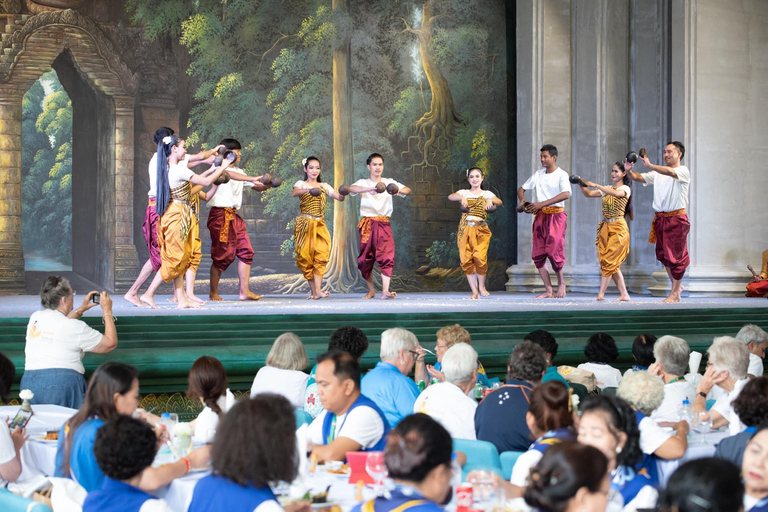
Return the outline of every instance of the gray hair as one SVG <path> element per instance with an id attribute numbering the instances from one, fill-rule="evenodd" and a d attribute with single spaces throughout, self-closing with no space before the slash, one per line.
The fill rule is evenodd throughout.
<path id="1" fill-rule="evenodd" d="M 446 382 L 461 383 L 469 381 L 472 377 L 477 368 L 477 362 L 478 354 L 469 344 L 463 343 L 457 343 L 448 349 L 443 356 L 441 369 L 445 376 Z"/>
<path id="2" fill-rule="evenodd" d="M 690 353 L 690 348 L 688 344 L 684 339 L 667 335 L 659 338 L 655 343 L 653 348 L 653 352 L 655 360 L 660 363 L 664 371 L 672 375 L 679 376 L 684 375 L 688 366 Z"/>
<path id="3" fill-rule="evenodd" d="M 753 341 L 759 344 L 768 340 L 768 333 L 756 325 L 752 324 L 747 324 L 740 329 L 736 336 L 737 339 L 746 345 Z"/>
<path id="4" fill-rule="evenodd" d="M 42 306 L 48 309 L 54 310 L 58 308 L 61 302 L 61 300 L 68 296 L 72 290 L 70 283 L 65 277 L 57 276 L 48 276 L 42 285 L 40 293 Z"/>
<path id="5" fill-rule="evenodd" d="M 300 338 L 294 333 L 289 332 L 281 335 L 274 342 L 267 356 L 266 363 L 267 366 L 288 370 L 304 370 L 309 364 L 309 359 L 304 346 Z"/>
<path id="6" fill-rule="evenodd" d="M 712 344 L 707 351 L 709 358 L 709 362 L 719 371 L 729 371 L 729 377 L 735 380 L 740 380 L 746 378 L 748 372 L 749 362 L 749 351 L 746 345 L 735 338 L 727 336 L 722 336 L 714 339 Z"/>
<path id="7" fill-rule="evenodd" d="M 625 400 L 633 407 L 642 413 L 648 416 L 661 405 L 664 398 L 664 383 L 662 379 L 645 371 L 634 371 L 624 376 L 621 381 L 617 389 L 617 396 Z"/>
<path id="8" fill-rule="evenodd" d="M 525 341 L 515 347 L 509 357 L 507 379 L 519 380 L 533 383 L 537 383 L 541 382 L 543 374 L 546 370 L 548 365 L 544 349 L 530 341 Z"/>
<path id="9" fill-rule="evenodd" d="M 380 356 L 380 361 L 391 361 L 397 359 L 399 354 L 400 350 L 413 350 L 417 348 L 419 344 L 415 335 L 410 331 L 400 328 L 393 328 L 385 330 L 381 335 Z"/>

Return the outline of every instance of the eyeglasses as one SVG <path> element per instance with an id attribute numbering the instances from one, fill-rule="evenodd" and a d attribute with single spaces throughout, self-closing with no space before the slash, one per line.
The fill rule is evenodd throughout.
<path id="1" fill-rule="evenodd" d="M 447 345 L 444 345 L 436 344 L 436 349 L 446 349 L 448 348 Z"/>
<path id="2" fill-rule="evenodd" d="M 412 350 L 407 351 L 412 354 L 413 354 L 414 358 L 414 361 L 417 361 L 420 356 L 421 355 L 417 352 Z"/>

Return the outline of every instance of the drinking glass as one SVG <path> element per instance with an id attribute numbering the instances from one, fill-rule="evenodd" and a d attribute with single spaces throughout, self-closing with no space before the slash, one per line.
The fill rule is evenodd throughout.
<path id="1" fill-rule="evenodd" d="M 495 480 L 493 471 L 489 470 L 476 470 L 471 472 L 469 479 L 469 483 L 473 486 L 473 495 L 474 501 L 480 509 L 484 510 L 491 507 L 493 503 L 496 489 L 494 488 Z"/>
<path id="2" fill-rule="evenodd" d="M 710 433 L 711 427 L 711 414 L 707 411 L 702 411 L 697 413 L 696 418 L 697 427 L 700 433 L 702 442 L 706 444 L 706 440 L 704 434 Z"/>
<path id="3" fill-rule="evenodd" d="M 376 451 L 372 452 L 369 452 L 366 458 L 366 470 L 370 476 L 374 479 L 375 485 L 377 496 L 383 488 L 383 479 L 387 473 L 387 469 L 384 462 L 384 453 L 380 451 Z"/>

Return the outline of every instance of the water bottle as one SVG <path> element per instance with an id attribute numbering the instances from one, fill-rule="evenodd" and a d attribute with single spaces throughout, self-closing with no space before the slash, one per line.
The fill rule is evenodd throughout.
<path id="1" fill-rule="evenodd" d="M 166 439 L 170 439 L 172 432 L 174 423 L 171 418 L 170 413 L 164 411 L 161 415 L 160 420 L 158 424 L 163 426 L 166 433 Z M 163 443 L 157 453 L 163 454 L 167 454 L 171 453 L 170 448 L 167 443 Z"/>
<path id="2" fill-rule="evenodd" d="M 474 397 L 477 402 L 481 401 L 483 397 L 483 391 L 482 384 L 478 382 L 477 382 L 474 388 Z"/>
<path id="3" fill-rule="evenodd" d="M 456 452 L 452 452 L 451 461 L 452 475 L 451 480 L 452 494 L 451 503 L 455 503 L 456 498 L 457 494 L 457 488 L 461 485 L 463 481 L 462 474 L 462 469 L 457 460 L 457 456 Z"/>
<path id="4" fill-rule="evenodd" d="M 680 421 L 687 421 L 690 427 L 693 423 L 693 410 L 691 405 L 687 397 L 678 408 L 678 417 Z"/>

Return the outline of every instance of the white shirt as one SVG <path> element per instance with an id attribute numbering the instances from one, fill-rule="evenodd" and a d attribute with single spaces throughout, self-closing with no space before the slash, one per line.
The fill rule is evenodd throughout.
<path id="1" fill-rule="evenodd" d="M 361 193 L 360 212 L 360 216 L 365 217 L 385 216 L 390 217 L 393 211 L 393 206 L 392 195 L 385 191 L 379 194 Z M 371 188 L 377 184 L 369 179 L 360 179 L 351 185 L 356 187 Z M 381 178 L 380 181 L 386 185 L 393 183 L 397 185 L 399 189 L 405 188 L 405 185 L 389 178 Z M 350 194 L 354 196 L 358 194 Z"/>
<path id="2" fill-rule="evenodd" d="M 264 366 L 257 373 L 254 379 L 251 389 L 250 397 L 253 398 L 260 393 L 275 393 L 283 396 L 287 398 L 293 407 L 298 409 L 303 407 L 305 394 L 309 375 L 303 372 L 296 370 L 281 369 L 269 366 Z"/>
<path id="3" fill-rule="evenodd" d="M 711 410 L 716 411 L 723 416 L 723 418 L 729 421 L 729 429 L 730 435 L 735 435 L 745 430 L 746 426 L 741 421 L 733 409 L 732 403 L 738 396 L 743 388 L 750 379 L 746 378 L 735 382 L 734 387 L 732 391 L 719 397 L 713 406 Z"/>
<path id="4" fill-rule="evenodd" d="M 13 460 L 16 456 L 16 452 L 10 432 L 9 428 L 3 420 L 0 426 L 0 466 Z M 0 489 L 6 486 L 7 481 L 0 477 Z"/>
<path id="5" fill-rule="evenodd" d="M 593 363 L 583 363 L 576 367 L 594 373 L 598 386 L 602 389 L 609 387 L 618 387 L 622 377 L 621 371 L 607 364 Z"/>
<path id="6" fill-rule="evenodd" d="M 758 356 L 754 354 L 750 353 L 749 356 L 749 364 L 748 373 L 756 377 L 762 377 L 764 372 L 763 360 Z"/>
<path id="7" fill-rule="evenodd" d="M 25 370 L 39 370 L 53 368 L 71 369 L 83 374 L 84 370 L 82 359 L 85 352 L 91 352 L 101 341 L 103 335 L 80 320 L 68 318 L 58 310 L 45 309 L 32 314 L 27 327 L 25 351 Z"/>
<path id="8" fill-rule="evenodd" d="M 547 174 L 546 169 L 537 170 L 533 174 L 521 187 L 525 190 L 534 190 L 537 202 L 546 201 L 558 195 L 563 192 L 572 192 L 569 176 L 565 171 L 558 167 L 552 173 Z M 564 201 L 548 205 L 554 207 L 564 207 Z"/>
<path id="9" fill-rule="evenodd" d="M 320 188 L 325 194 L 329 195 L 334 191 L 333 187 L 327 183 L 321 182 L 315 185 L 311 185 L 302 180 L 298 180 L 293 186 L 293 188 L 305 189 L 309 191 L 313 188 Z"/>
<path id="10" fill-rule="evenodd" d="M 242 205 L 243 188 L 252 188 L 254 184 L 249 181 L 230 180 L 229 182 L 219 185 L 215 194 L 208 202 L 209 207 L 232 208 L 240 209 Z M 240 168 L 230 166 L 226 170 L 229 174 L 237 173 L 247 175 Z"/>
<path id="11" fill-rule="evenodd" d="M 361 445 L 362 449 L 372 448 L 381 439 L 384 433 L 384 424 L 378 413 L 368 406 L 360 405 L 347 414 L 337 416 L 334 438 L 345 437 L 350 439 Z M 326 445 L 322 430 L 323 424 L 328 411 L 324 410 L 312 421 L 307 430 L 307 437 L 313 444 Z"/>
<path id="12" fill-rule="evenodd" d="M 148 197 L 156 197 L 157 166 L 157 153 L 155 152 L 152 157 L 148 165 L 148 170 L 150 185 Z"/>
<path id="13" fill-rule="evenodd" d="M 640 448 L 644 454 L 652 454 L 668 440 L 672 435 L 657 425 L 655 421 L 649 417 L 643 418 L 639 424 L 640 438 Z"/>
<path id="14" fill-rule="evenodd" d="M 174 512 L 174 509 L 170 507 L 166 501 L 162 499 L 149 499 L 143 503 L 138 512 Z"/>
<path id="15" fill-rule="evenodd" d="M 199 414 L 195 422 L 195 430 L 193 436 L 193 441 L 197 443 L 207 443 L 212 442 L 212 437 L 215 433 L 220 418 L 218 414 L 209 407 L 207 405 Z M 234 396 L 228 388 L 224 396 L 223 394 L 216 402 L 224 414 L 234 405 L 235 401 Z"/>
<path id="16" fill-rule="evenodd" d="M 543 451 L 529 449 L 518 457 L 513 467 L 510 480 L 511 484 L 521 487 L 527 487 L 527 480 L 530 475 L 530 470 L 543 458 Z"/>
<path id="17" fill-rule="evenodd" d="M 449 382 L 443 382 L 428 386 L 416 399 L 413 409 L 414 413 L 425 413 L 439 422 L 450 433 L 452 438 L 476 440 L 474 419 L 477 403 L 466 395 L 457 385 Z"/>
<path id="18" fill-rule="evenodd" d="M 653 209 L 658 212 L 670 212 L 688 207 L 688 193 L 690 181 L 690 172 L 687 167 L 681 165 L 674 169 L 677 175 L 677 179 L 653 171 L 641 174 L 645 182 L 643 186 L 654 185 L 654 192 Z"/>
<path id="19" fill-rule="evenodd" d="M 626 195 L 625 197 L 627 198 L 631 197 L 632 192 L 630 187 L 627 185 L 621 185 L 615 189 L 617 190 L 615 191 L 625 191 Z M 602 197 L 606 195 L 601 189 L 598 189 L 599 192 L 601 196 Z"/>
<path id="20" fill-rule="evenodd" d="M 656 505 L 658 498 L 658 490 L 651 485 L 645 485 L 629 503 L 625 504 L 622 510 L 624 512 L 635 512 L 639 509 L 653 509 Z"/>
<path id="21" fill-rule="evenodd" d="M 466 199 L 475 198 L 482 198 L 486 200 L 491 200 L 497 196 L 492 192 L 487 190 L 481 191 L 480 195 L 475 195 L 471 193 L 470 189 L 460 189 L 454 193 Z M 475 221 L 484 220 L 472 215 L 468 215 L 466 220 Z"/>
<path id="22" fill-rule="evenodd" d="M 685 399 L 688 399 L 692 409 L 696 394 L 695 387 L 684 379 L 673 383 L 664 384 L 664 398 L 661 404 L 651 415 L 652 419 L 657 422 L 662 421 L 670 421 L 675 422 L 679 421 L 678 413 L 678 409 Z"/>
<path id="23" fill-rule="evenodd" d="M 168 176 L 169 186 L 172 189 L 177 187 L 185 182 L 189 182 L 191 177 L 196 174 L 188 168 L 188 163 L 189 155 L 185 155 L 184 159 L 176 164 L 169 164 Z"/>

